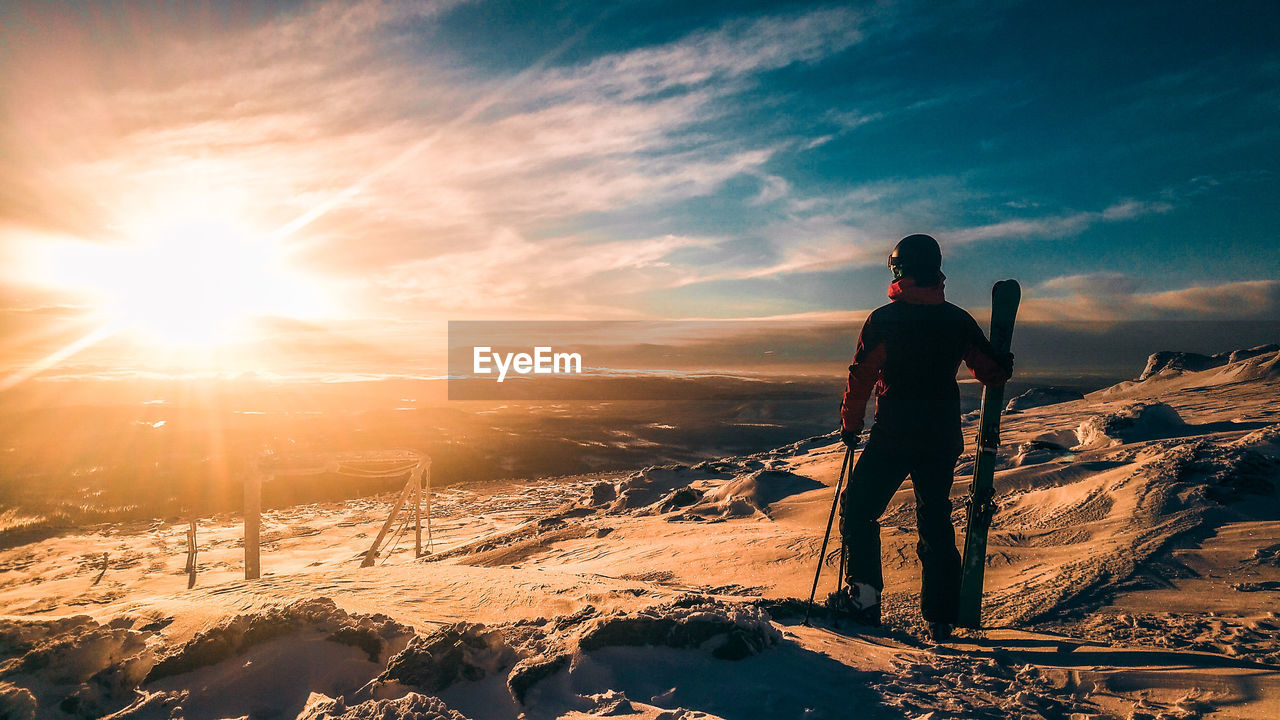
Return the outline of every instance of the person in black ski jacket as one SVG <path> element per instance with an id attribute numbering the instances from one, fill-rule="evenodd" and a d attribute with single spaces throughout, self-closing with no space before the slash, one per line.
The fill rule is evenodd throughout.
<path id="1" fill-rule="evenodd" d="M 887 292 L 891 302 L 871 312 L 861 330 L 841 406 L 841 438 L 850 449 L 857 445 L 869 396 L 875 391 L 877 408 L 866 445 L 854 467 L 841 501 L 841 531 L 847 549 L 845 571 L 847 584 L 829 598 L 830 605 L 863 625 L 880 624 L 880 594 L 883 589 L 879 519 L 908 474 L 912 479 L 918 535 L 917 551 L 922 567 L 921 610 L 934 640 L 947 639 L 956 621 L 961 565 L 950 517 L 952 507 L 949 497 L 956 461 L 963 448 L 957 371 L 962 361 L 983 385 L 1002 385 L 1012 376 L 1012 354 L 998 355 L 970 313 L 945 301 L 940 248 L 932 236 L 917 234 L 902 239 L 888 258 L 894 279 Z"/>

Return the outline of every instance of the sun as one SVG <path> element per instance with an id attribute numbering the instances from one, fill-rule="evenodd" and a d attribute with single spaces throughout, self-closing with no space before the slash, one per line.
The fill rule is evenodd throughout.
<path id="1" fill-rule="evenodd" d="M 274 316 L 305 318 L 320 314 L 324 304 L 315 284 L 289 266 L 287 255 L 268 235 L 256 233 L 223 218 L 194 216 L 166 220 L 131 232 L 124 242 L 109 244 L 75 244 L 62 247 L 49 264 L 57 285 L 86 293 L 112 326 L 145 343 L 171 349 L 199 349 L 245 340 L 258 319 Z"/>
<path id="2" fill-rule="evenodd" d="M 99 280 L 106 312 L 124 329 L 152 342 L 177 346 L 208 345 L 230 341 L 255 317 L 286 312 L 287 298 L 269 247 L 227 223 L 212 219 L 191 219 L 159 228 L 134 246 L 121 250 L 114 267 Z"/>

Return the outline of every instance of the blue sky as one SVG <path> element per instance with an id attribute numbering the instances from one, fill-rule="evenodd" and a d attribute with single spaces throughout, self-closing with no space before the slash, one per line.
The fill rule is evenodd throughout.
<path id="1" fill-rule="evenodd" d="M 178 208 L 235 220 L 274 242 L 326 294 L 326 314 L 304 326 L 337 329 L 372 345 L 437 332 L 446 319 L 854 316 L 884 302 L 886 253 L 901 235 L 929 231 L 943 243 L 950 299 L 978 310 L 994 280 L 1016 276 L 1026 289 L 1028 316 L 1051 320 L 1278 318 L 1280 265 L 1280 50 L 1273 39 L 1280 5 L 1257 3 L 880 3 L 858 4 L 716 2 L 346 2 L 213 6 L 129 3 L 16 4 L 0 34 L 0 108 L 0 249 L 8 268 L 0 274 L 7 351 L 27 342 L 42 317 L 92 316 L 94 299 L 55 273 L 36 271 L 31 258 L 50 245 L 123 246 L 140 220 Z"/>

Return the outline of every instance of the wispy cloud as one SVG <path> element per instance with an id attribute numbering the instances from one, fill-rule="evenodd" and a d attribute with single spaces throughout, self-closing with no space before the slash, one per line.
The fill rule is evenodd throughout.
<path id="1" fill-rule="evenodd" d="M 1135 294 L 1141 288 L 1141 281 L 1137 278 L 1119 272 L 1107 272 L 1104 273 L 1081 274 L 1055 277 L 1040 284 L 1034 289 L 1038 293 L 1057 295 L 1070 294 L 1096 296 L 1127 296 Z"/>
<path id="2" fill-rule="evenodd" d="M 1165 213 L 1173 210 L 1173 205 L 1167 202 L 1153 202 L 1123 199 L 1099 211 L 1082 211 L 1065 214 L 1015 218 L 976 226 L 954 228 L 944 233 L 947 240 L 956 243 L 967 243 L 1008 238 L 1049 239 L 1071 236 L 1097 224 L 1130 220 L 1147 215 Z"/>
<path id="3" fill-rule="evenodd" d="M 603 304 L 612 293 L 601 293 L 599 289 L 621 283 L 623 292 L 638 292 L 670 284 L 670 265 L 663 260 L 676 250 L 707 245 L 708 240 L 671 236 L 639 240 L 592 243 L 569 237 L 531 241 L 510 228 L 500 230 L 489 244 L 478 248 L 464 249 L 400 264 L 369 281 L 381 292 L 392 292 L 394 301 L 420 311 L 458 315 L 505 317 L 556 317 L 560 318 L 634 316 L 635 312 Z"/>
<path id="4" fill-rule="evenodd" d="M 697 281 L 767 277 L 796 273 L 833 270 L 881 264 L 888 248 L 900 237 L 911 232 L 930 232 L 948 247 L 994 240 L 1046 240 L 1070 237 L 1096 225 L 1122 222 L 1171 211 L 1175 206 L 1167 200 L 1151 201 L 1122 198 L 1098 211 L 1047 213 L 1033 206 L 1009 208 L 1019 216 L 985 224 L 947 227 L 948 220 L 991 201 L 956 177 L 934 177 L 866 184 L 834 194 L 806 197 L 787 195 L 782 218 L 763 229 L 772 253 L 766 261 L 733 270 L 704 273 Z M 785 184 L 765 177 L 757 202 L 777 199 L 787 193 Z M 1027 209 L 1039 210 L 1042 214 L 1028 214 Z M 687 276 L 685 284 L 695 281 Z"/>
<path id="5" fill-rule="evenodd" d="M 1049 280 L 1025 292 L 1020 315 L 1028 319 L 1053 322 L 1144 320 L 1280 320 L 1280 281 L 1268 280 L 1231 282 L 1214 285 L 1194 286 L 1171 290 L 1143 291 L 1141 280 L 1119 273 L 1063 276 Z"/>
<path id="6" fill-rule="evenodd" d="M 857 13 L 847 8 L 827 8 L 789 16 L 777 16 L 751 20 L 730 20 L 714 30 L 694 33 L 672 43 L 605 56 L 584 66 L 549 72 L 543 77 L 536 92 L 538 96 L 580 97 L 584 94 L 621 99 L 636 99 L 656 96 L 674 90 L 708 87 L 722 93 L 760 72 L 784 67 L 797 62 L 814 62 L 844 50 L 862 38 L 861 19 Z"/>

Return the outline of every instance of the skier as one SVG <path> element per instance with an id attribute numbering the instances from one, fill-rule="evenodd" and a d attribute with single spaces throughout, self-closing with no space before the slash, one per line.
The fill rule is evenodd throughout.
<path id="1" fill-rule="evenodd" d="M 850 449 L 856 446 L 862 429 L 866 403 L 873 389 L 876 393 L 876 412 L 866 445 L 852 471 L 841 501 L 841 532 L 846 548 L 845 585 L 827 600 L 830 606 L 860 624 L 880 624 L 880 594 L 883 588 L 878 520 L 907 475 L 911 475 L 916 503 L 917 551 L 922 567 L 921 611 L 935 642 L 948 639 L 955 624 L 962 560 L 956 548 L 949 496 L 955 464 L 963 448 L 957 371 L 962 360 L 983 385 L 1002 385 L 1012 376 L 1012 353 L 998 355 L 970 313 L 945 301 L 940 247 L 931 235 L 915 234 L 901 239 L 887 260 L 894 278 L 887 291 L 891 302 L 871 312 L 861 331 L 841 404 L 841 438 Z"/>

